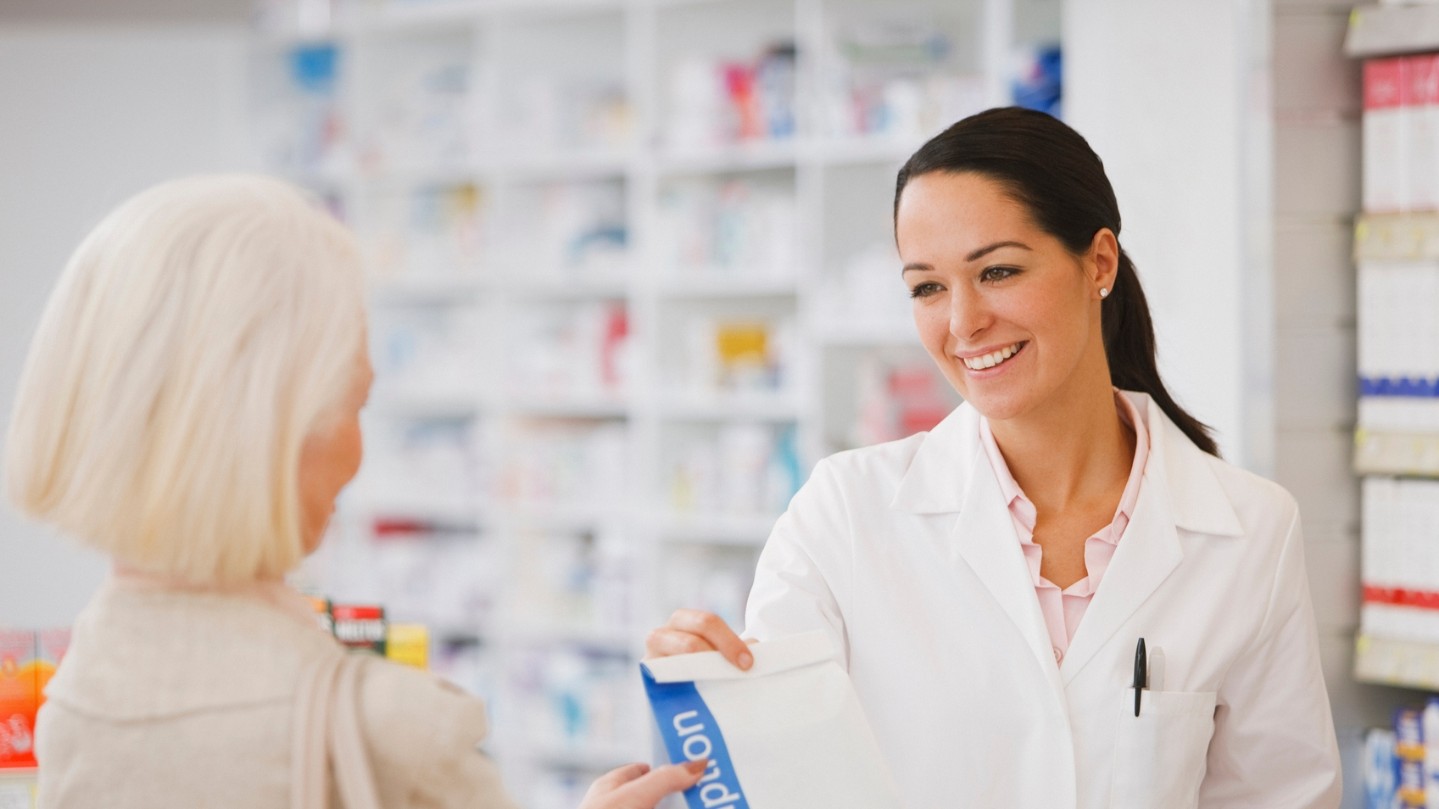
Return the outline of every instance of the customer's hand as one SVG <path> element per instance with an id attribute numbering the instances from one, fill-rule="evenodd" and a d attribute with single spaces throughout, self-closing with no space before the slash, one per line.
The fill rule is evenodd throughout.
<path id="1" fill-rule="evenodd" d="M 697 652 L 717 650 L 732 664 L 743 670 L 748 670 L 753 664 L 753 658 L 746 643 L 719 617 L 711 613 L 696 610 L 680 609 L 673 614 L 665 625 L 651 631 L 646 640 L 646 653 L 649 658 L 655 658 Z"/>
<path id="2" fill-rule="evenodd" d="M 653 809 L 660 800 L 669 795 L 693 787 L 703 775 L 709 762 L 701 759 L 681 765 L 669 765 L 651 771 L 649 765 L 642 763 L 630 764 L 616 769 L 600 777 L 591 785 L 579 809 Z"/>

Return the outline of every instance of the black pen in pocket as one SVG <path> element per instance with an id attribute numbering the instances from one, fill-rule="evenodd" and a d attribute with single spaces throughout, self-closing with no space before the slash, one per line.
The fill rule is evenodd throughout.
<path id="1" fill-rule="evenodd" d="M 1139 638 L 1136 648 L 1132 686 L 1134 690 L 1134 714 L 1137 718 L 1140 714 L 1143 689 L 1147 688 L 1148 680 L 1147 658 L 1144 638 Z"/>

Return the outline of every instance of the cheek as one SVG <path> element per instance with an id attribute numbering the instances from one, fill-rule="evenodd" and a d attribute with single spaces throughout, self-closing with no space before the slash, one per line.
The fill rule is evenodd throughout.
<path id="1" fill-rule="evenodd" d="M 936 301 L 918 298 L 913 305 L 913 315 L 918 335 L 926 350 L 933 354 L 941 354 L 945 353 L 949 337 L 949 320 L 944 306 Z"/>

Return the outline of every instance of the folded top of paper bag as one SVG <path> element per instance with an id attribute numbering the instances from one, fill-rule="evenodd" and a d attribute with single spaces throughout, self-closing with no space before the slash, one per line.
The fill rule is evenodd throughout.
<path id="1" fill-rule="evenodd" d="M 813 631 L 770 641 L 752 644 L 750 648 L 755 663 L 748 671 L 739 669 L 730 663 L 717 651 L 700 652 L 647 660 L 640 664 L 655 682 L 664 683 L 736 679 L 767 676 L 831 659 L 834 655 L 834 645 L 823 631 Z"/>

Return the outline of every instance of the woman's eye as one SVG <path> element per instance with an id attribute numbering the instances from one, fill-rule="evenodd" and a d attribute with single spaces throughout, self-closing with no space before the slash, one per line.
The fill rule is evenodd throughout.
<path id="1" fill-rule="evenodd" d="M 982 272 L 980 277 L 982 282 L 997 282 L 1011 277 L 1019 272 L 1017 268 L 1001 266 L 986 267 Z"/>
<path id="2" fill-rule="evenodd" d="M 916 299 L 927 297 L 935 293 L 939 290 L 939 285 L 932 282 L 925 282 L 917 285 L 911 289 L 911 297 Z"/>

